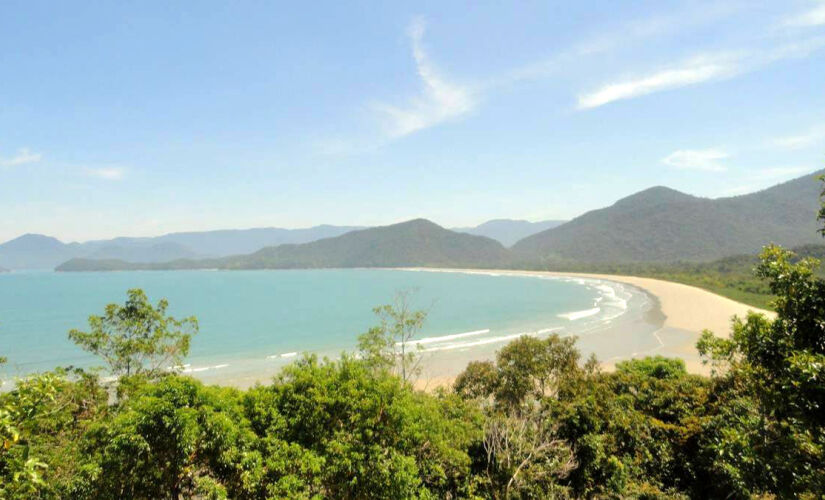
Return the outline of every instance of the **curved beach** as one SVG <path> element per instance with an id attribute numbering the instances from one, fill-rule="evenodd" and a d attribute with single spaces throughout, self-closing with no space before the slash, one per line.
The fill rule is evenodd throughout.
<path id="1" fill-rule="evenodd" d="M 702 364 L 695 347 L 696 342 L 705 328 L 720 336 L 729 336 L 733 316 L 744 317 L 751 311 L 774 317 L 775 313 L 737 302 L 697 287 L 657 279 L 617 275 L 537 271 L 415 268 L 416 271 L 470 273 L 544 277 L 592 279 L 629 285 L 643 291 L 655 301 L 655 311 L 650 312 L 657 317 L 659 328 L 652 333 L 660 344 L 657 348 L 614 359 L 600 359 L 605 369 L 611 369 L 616 362 L 626 359 L 656 354 L 683 359 L 689 372 L 707 375 L 709 368 Z M 425 368 L 425 375 L 417 385 L 424 390 L 450 383 L 453 377 L 442 374 L 427 377 Z M 437 373 L 437 369 L 430 372 Z"/>

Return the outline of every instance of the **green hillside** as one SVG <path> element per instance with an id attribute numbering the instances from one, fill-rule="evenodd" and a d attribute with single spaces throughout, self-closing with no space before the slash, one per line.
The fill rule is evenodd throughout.
<path id="1" fill-rule="evenodd" d="M 499 243 L 489 238 L 450 231 L 426 220 L 417 219 L 398 224 L 355 231 L 336 237 L 299 245 L 282 245 L 275 247 L 268 247 L 251 254 L 217 259 L 191 260 L 178 260 L 165 263 L 129 263 L 117 260 L 105 260 L 73 259 L 57 267 L 57 271 L 86 271 L 188 269 L 216 268 L 221 269 L 270 269 L 315 268 L 443 266 L 448 267 L 500 267 L 509 265 L 509 252 Z"/>
<path id="2" fill-rule="evenodd" d="M 571 260 L 602 263 L 700 261 L 709 261 L 732 255 L 757 253 L 763 245 L 774 242 L 789 247 L 818 243 L 816 216 L 819 205 L 820 185 L 811 174 L 759 192 L 737 197 L 714 199 L 698 198 L 664 187 L 651 188 L 623 199 L 609 207 L 589 212 L 565 224 L 520 240 L 513 248 L 523 262 L 537 262 L 548 265 L 556 261 Z"/>

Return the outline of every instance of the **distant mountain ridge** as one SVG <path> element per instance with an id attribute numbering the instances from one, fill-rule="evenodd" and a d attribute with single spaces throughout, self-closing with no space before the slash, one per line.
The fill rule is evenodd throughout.
<path id="1" fill-rule="evenodd" d="M 303 229 L 263 228 L 172 233 L 155 237 L 118 237 L 107 240 L 95 240 L 82 243 L 64 243 L 52 237 L 36 234 L 27 234 L 0 245 L 0 265 L 14 269 L 51 269 L 64 262 L 74 258 L 141 263 L 166 262 L 185 259 L 191 260 L 249 254 L 266 247 L 284 244 L 301 244 L 341 235 L 354 230 L 366 229 L 362 226 L 347 226 L 320 225 Z M 534 223 L 520 220 L 499 219 L 486 222 L 478 226 L 456 229 L 456 231 L 489 237 L 509 246 L 523 237 L 562 223 L 562 221 L 546 221 Z"/>
<path id="2" fill-rule="evenodd" d="M 422 218 L 388 226 L 348 231 L 346 227 L 320 226 L 344 233 L 310 242 L 277 244 L 230 256 L 206 258 L 201 255 L 185 254 L 178 241 L 166 241 L 163 237 L 148 239 L 154 255 L 168 258 L 142 262 L 124 257 L 126 249 L 113 249 L 113 245 L 134 239 L 115 239 L 80 258 L 70 257 L 60 270 L 177 269 L 204 268 L 237 269 L 275 268 L 444 266 L 451 267 L 491 267 L 508 266 L 546 269 L 590 263 L 626 263 L 707 262 L 734 255 L 757 253 L 765 244 L 773 242 L 789 247 L 821 243 L 816 217 L 819 209 L 820 182 L 812 174 L 743 196 L 713 199 L 697 197 L 658 185 L 622 199 L 608 207 L 589 212 L 570 221 L 524 238 L 508 249 L 494 239 L 446 229 Z M 63 244 L 53 238 L 30 235 L 0 246 L 0 258 L 8 249 L 29 252 L 28 259 L 55 258 L 48 252 L 65 251 Z M 502 228 L 536 227 L 522 221 L 495 220 L 474 228 L 458 228 L 463 231 L 489 231 Z M 174 236 L 196 240 L 224 235 L 196 233 L 180 233 Z M 237 247 L 225 246 L 221 251 L 229 251 Z M 262 242 L 256 239 L 247 249 Z M 1 258 L 0 265 L 10 267 Z"/>
<path id="3" fill-rule="evenodd" d="M 637 262 L 708 261 L 732 255 L 753 253 L 772 241 L 789 247 L 820 243 L 816 219 L 821 188 L 815 177 L 825 171 L 820 171 L 761 191 L 741 196 L 715 199 L 699 198 L 664 187 L 650 188 L 620 200 L 612 206 L 589 212 L 562 225 L 530 236 L 518 242 L 513 248 L 522 261 L 547 262 L 566 260 L 585 262 Z"/>
<path id="4" fill-rule="evenodd" d="M 173 233 L 155 237 L 120 237 L 108 240 L 99 240 L 80 243 L 64 243 L 52 237 L 35 234 L 27 234 L 0 245 L 0 266 L 12 269 L 52 269 L 61 263 L 73 258 L 81 258 L 107 260 L 120 260 L 132 262 L 164 262 L 173 260 L 228 256 L 253 252 L 267 246 L 289 243 L 304 243 L 338 235 L 360 228 L 360 226 L 341 226 L 322 225 L 301 229 L 264 228 Z"/>
<path id="5" fill-rule="evenodd" d="M 495 219 L 483 223 L 474 227 L 468 227 L 450 228 L 454 231 L 488 237 L 497 240 L 505 246 L 510 247 L 518 241 L 526 237 L 551 228 L 556 227 L 566 222 L 563 220 L 548 220 L 536 222 L 530 222 L 525 220 L 505 219 Z"/>
<path id="6" fill-rule="evenodd" d="M 302 244 L 287 244 L 265 248 L 251 254 L 215 259 L 193 260 L 180 260 L 163 263 L 129 263 L 121 261 L 97 261 L 85 259 L 73 259 L 59 266 L 57 271 L 184 269 L 280 269 L 307 268 L 398 267 L 503 267 L 509 264 L 510 253 L 502 244 L 490 238 L 451 231 L 425 219 L 416 219 L 396 224 L 353 231 L 339 236 Z"/>

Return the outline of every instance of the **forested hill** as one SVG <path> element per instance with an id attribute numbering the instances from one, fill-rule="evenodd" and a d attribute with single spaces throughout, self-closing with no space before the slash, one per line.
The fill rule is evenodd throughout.
<path id="1" fill-rule="evenodd" d="M 165 263 L 131 263 L 115 260 L 103 260 L 73 259 L 59 266 L 58 271 L 170 269 L 196 269 L 200 268 L 235 269 L 341 268 L 356 267 L 407 267 L 414 266 L 437 267 L 500 267 L 509 265 L 509 251 L 499 243 L 489 238 L 450 231 L 424 219 L 417 219 L 397 224 L 354 231 L 339 236 L 299 245 L 283 245 L 265 248 L 251 254 L 217 259 L 191 260 L 178 260 Z"/>
<path id="2" fill-rule="evenodd" d="M 814 177 L 825 172 L 821 171 L 754 193 L 736 197 L 713 199 L 695 197 L 664 187 L 654 187 L 627 197 L 609 207 L 589 212 L 562 225 L 525 238 L 512 247 L 525 260 L 545 263 L 557 260 L 573 260 L 581 262 L 649 262 L 708 261 L 731 255 L 756 253 L 766 244 L 773 242 L 790 247 L 821 242 L 818 234 L 816 217 L 821 186 Z"/>

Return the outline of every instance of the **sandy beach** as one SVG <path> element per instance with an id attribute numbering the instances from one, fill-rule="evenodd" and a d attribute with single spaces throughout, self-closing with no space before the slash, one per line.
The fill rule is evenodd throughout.
<path id="1" fill-rule="evenodd" d="M 746 305 L 693 286 L 649 278 L 628 276 L 578 273 L 506 270 L 440 269 L 414 268 L 416 271 L 476 273 L 531 276 L 574 277 L 609 281 L 632 286 L 642 290 L 655 300 L 663 317 L 661 329 L 654 333 L 662 345 L 654 352 L 640 353 L 639 357 L 652 354 L 683 358 L 690 373 L 709 374 L 709 368 L 701 363 L 695 348 L 696 341 L 706 328 L 718 336 L 729 336 L 733 316 L 745 317 L 749 311 L 761 313 L 773 318 L 775 313 Z M 428 390 L 450 384 L 453 378 L 440 374 L 435 376 L 425 376 L 415 385 L 421 389 Z M 608 370 L 612 368 L 618 360 L 602 360 L 603 367 Z"/>

